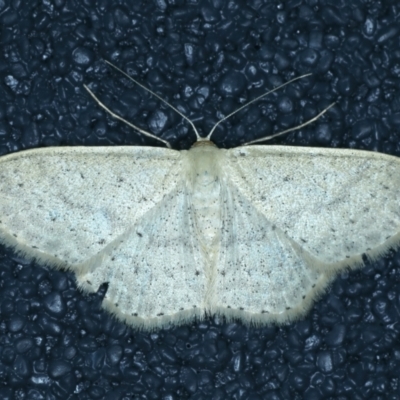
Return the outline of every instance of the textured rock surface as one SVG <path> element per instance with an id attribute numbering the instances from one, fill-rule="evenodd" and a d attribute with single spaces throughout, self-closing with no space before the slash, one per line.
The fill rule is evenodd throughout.
<path id="1" fill-rule="evenodd" d="M 181 118 L 126 81 L 101 61 L 110 60 L 183 110 L 205 134 L 219 117 L 273 86 L 305 72 L 315 72 L 308 88 L 300 93 L 289 87 L 228 121 L 213 137 L 220 147 L 232 147 L 254 138 L 261 131 L 278 132 L 311 117 L 320 109 L 336 100 L 339 105 L 321 120 L 303 130 L 274 141 L 281 144 L 369 149 L 400 156 L 399 62 L 399 7 L 395 1 L 363 2 L 294 1 L 282 3 L 276 1 L 150 2 L 77 2 L 59 0 L 41 3 L 0 1 L 1 44 L 0 49 L 0 155 L 33 147 L 72 145 L 156 145 L 105 114 L 83 89 L 83 83 L 95 85 L 97 95 L 114 110 L 138 125 L 170 140 L 176 149 L 188 148 L 195 138 Z M 215 319 L 151 333 L 138 333 L 115 321 L 99 307 L 105 287 L 97 295 L 85 296 L 77 290 L 72 274 L 47 269 L 36 263 L 28 263 L 1 247 L 0 266 L 0 398 L 5 399 L 313 399 L 400 399 L 400 256 L 397 252 L 356 272 L 342 274 L 304 320 L 287 326 L 256 329 Z"/>

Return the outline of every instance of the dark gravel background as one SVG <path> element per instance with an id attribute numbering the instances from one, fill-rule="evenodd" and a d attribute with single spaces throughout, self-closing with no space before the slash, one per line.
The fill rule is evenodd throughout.
<path id="1" fill-rule="evenodd" d="M 160 145 L 107 116 L 86 93 L 82 85 L 89 84 L 112 109 L 138 125 L 170 140 L 175 149 L 190 148 L 195 136 L 180 118 L 102 62 L 108 59 L 184 111 L 205 134 L 219 118 L 263 92 L 304 72 L 314 72 L 311 78 L 289 86 L 237 115 L 218 130 L 213 140 L 221 147 L 234 147 L 246 140 L 291 127 L 309 118 L 335 100 L 338 104 L 315 124 L 274 141 L 279 144 L 366 149 L 400 156 L 399 134 L 400 124 L 400 6 L 398 1 L 293 0 L 281 2 L 273 0 L 221 0 L 85 1 L 71 0 L 15 1 L 0 0 L 0 155 L 42 146 Z M 260 329 L 215 318 L 149 333 L 138 333 L 100 310 L 101 294 L 87 296 L 77 291 L 73 273 L 52 270 L 17 257 L 12 251 L 0 247 L 0 399 L 36 400 L 71 399 L 205 399 L 209 400 L 304 399 L 400 399 L 400 255 L 398 251 L 360 270 L 342 274 L 303 320 L 281 327 L 271 326 Z"/>

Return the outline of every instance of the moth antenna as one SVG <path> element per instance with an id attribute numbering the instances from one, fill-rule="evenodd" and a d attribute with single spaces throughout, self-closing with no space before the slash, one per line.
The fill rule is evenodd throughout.
<path id="1" fill-rule="evenodd" d="M 269 140 L 295 130 L 301 129 L 301 128 L 310 124 L 318 119 L 337 103 L 335 102 L 334 102 L 327 107 L 314 117 L 311 119 L 301 124 L 283 131 L 279 132 L 275 134 L 250 141 L 243 144 L 241 145 L 244 146 Z"/>
<path id="2" fill-rule="evenodd" d="M 151 90 L 146 87 L 142 84 L 130 76 L 122 70 L 110 62 L 106 60 L 105 61 L 105 62 L 118 71 L 130 80 L 151 94 L 156 97 L 176 112 L 189 123 L 192 127 L 195 133 L 197 140 L 198 141 L 206 140 L 200 136 L 193 122 L 176 108 L 157 94 Z"/>
<path id="3" fill-rule="evenodd" d="M 83 86 L 99 105 L 110 114 L 110 115 L 119 120 L 138 131 L 144 135 L 152 138 L 162 142 L 163 143 L 169 148 L 171 148 L 171 145 L 165 140 L 161 138 L 156 136 L 149 132 L 142 129 L 126 120 L 113 112 L 99 100 L 93 92 L 84 84 Z"/>
<path id="4" fill-rule="evenodd" d="M 220 120 L 215 124 L 206 138 L 207 140 L 211 140 L 211 137 L 214 131 L 218 125 L 240 111 L 245 108 L 251 104 L 268 95 L 295 81 L 311 75 L 313 73 L 309 73 L 295 78 L 267 92 L 248 102 Z"/>

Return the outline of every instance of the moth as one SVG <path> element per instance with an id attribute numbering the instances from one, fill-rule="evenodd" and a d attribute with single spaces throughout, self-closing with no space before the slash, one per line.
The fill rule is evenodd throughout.
<path id="1" fill-rule="evenodd" d="M 251 142 L 229 150 L 216 148 L 211 139 L 214 128 L 232 114 L 218 122 L 206 138 L 201 138 L 195 129 L 197 140 L 190 150 L 177 151 L 161 138 L 168 148 L 148 147 L 67 147 L 34 149 L 0 157 L 0 241 L 28 259 L 35 259 L 46 266 L 74 270 L 79 287 L 86 292 L 95 292 L 104 281 L 110 284 L 102 305 L 117 317 L 139 329 L 153 329 L 215 314 L 253 324 L 282 323 L 301 317 L 341 270 L 363 266 L 363 256 L 373 260 L 400 244 L 400 162 L 398 158 L 383 154 L 358 150 L 255 145 Z M 113 113 L 87 88 L 100 105 L 117 118 L 122 119 Z M 147 136 L 155 136 L 130 124 Z"/>

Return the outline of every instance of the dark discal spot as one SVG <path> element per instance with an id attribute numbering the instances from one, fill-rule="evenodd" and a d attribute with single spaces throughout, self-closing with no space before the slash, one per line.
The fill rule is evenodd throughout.
<path id="1" fill-rule="evenodd" d="M 53 223 L 56 219 L 56 217 L 52 217 L 51 220 Z"/>
<path id="2" fill-rule="evenodd" d="M 200 272 L 196 270 L 195 275 L 198 276 L 200 275 Z"/>
<path id="3" fill-rule="evenodd" d="M 348 255 L 346 255 L 346 258 L 350 258 L 350 256 Z"/>
<path id="4" fill-rule="evenodd" d="M 223 269 L 223 271 L 221 271 L 221 275 L 224 276 L 226 275 L 226 273 Z"/>
<path id="5" fill-rule="evenodd" d="M 164 313 L 160 313 L 156 315 L 159 316 L 159 317 L 164 315 Z"/>
<path id="6" fill-rule="evenodd" d="M 303 295 L 302 297 L 303 301 L 306 297 L 306 295 Z"/>
<path id="7" fill-rule="evenodd" d="M 106 240 L 105 242 L 105 239 L 100 239 L 98 243 L 98 244 L 102 245 L 105 244 Z"/>
<path id="8" fill-rule="evenodd" d="M 92 285 L 92 284 L 89 280 L 85 281 L 90 285 Z"/>
<path id="9" fill-rule="evenodd" d="M 290 310 L 292 308 L 290 307 L 286 307 L 286 310 Z"/>
<path id="10" fill-rule="evenodd" d="M 193 305 L 193 308 L 197 308 L 196 305 Z"/>
<path id="11" fill-rule="evenodd" d="M 239 310 L 244 311 L 244 308 L 242 307 L 240 307 Z"/>
<path id="12" fill-rule="evenodd" d="M 264 310 L 261 311 L 262 314 L 266 313 L 270 313 L 268 311 Z"/>
<path id="13" fill-rule="evenodd" d="M 136 232 L 136 234 L 140 237 L 144 236 L 139 232 Z"/>
<path id="14" fill-rule="evenodd" d="M 313 288 L 317 285 L 313 284 L 312 287 Z"/>
<path id="15" fill-rule="evenodd" d="M 12 235 L 17 238 L 17 235 L 15 234 Z"/>
<path id="16" fill-rule="evenodd" d="M 130 315 L 137 317 L 139 315 L 137 313 L 133 313 Z"/>
<path id="17" fill-rule="evenodd" d="M 301 238 L 300 239 L 303 243 L 307 243 L 307 241 L 305 239 Z"/>
<path id="18" fill-rule="evenodd" d="M 113 257 L 112 256 L 111 261 L 115 261 L 115 257 Z"/>
<path id="19" fill-rule="evenodd" d="M 183 311 L 185 309 L 182 307 L 181 306 L 180 311 Z"/>
<path id="20" fill-rule="evenodd" d="M 229 305 L 226 307 L 230 309 L 232 307 Z"/>
<path id="21" fill-rule="evenodd" d="M 18 185 L 19 187 L 23 187 L 25 185 L 23 183 L 19 183 Z"/>
<path id="22" fill-rule="evenodd" d="M 84 178 L 84 176 L 81 172 L 80 175 L 83 180 Z"/>
<path id="23" fill-rule="evenodd" d="M 33 249 L 37 249 L 39 247 L 36 246 L 32 246 Z"/>
<path id="24" fill-rule="evenodd" d="M 120 305 L 117 303 L 115 303 L 115 307 L 118 307 Z"/>

